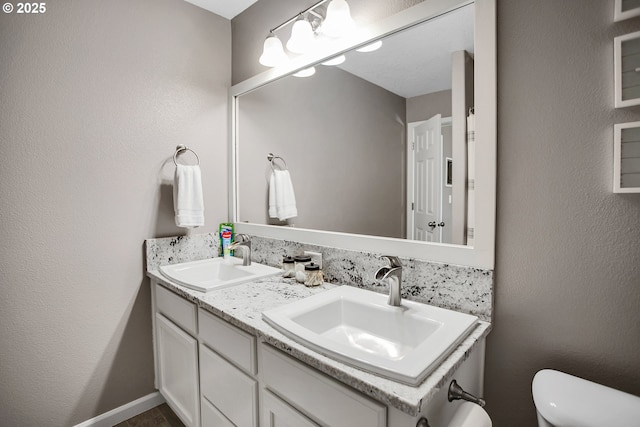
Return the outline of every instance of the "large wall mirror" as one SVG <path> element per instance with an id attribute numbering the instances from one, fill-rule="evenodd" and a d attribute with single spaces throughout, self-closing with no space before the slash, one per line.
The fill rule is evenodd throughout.
<path id="1" fill-rule="evenodd" d="M 231 88 L 232 117 L 230 215 L 240 232 L 312 243 L 493 269 L 495 207 L 496 97 L 495 88 L 495 0 L 427 0 L 363 31 L 351 39 L 333 46 L 332 51 L 301 58 L 279 69 L 272 69 Z M 288 169 L 295 189 L 297 216 L 282 221 L 269 210 L 269 179 L 273 169 Z M 382 40 L 382 47 L 372 52 L 361 52 L 374 41 Z M 313 66 L 316 73 L 307 78 L 292 75 Z M 345 56 L 339 65 L 323 65 L 329 60 Z M 270 152 L 280 157 L 268 162 Z"/>

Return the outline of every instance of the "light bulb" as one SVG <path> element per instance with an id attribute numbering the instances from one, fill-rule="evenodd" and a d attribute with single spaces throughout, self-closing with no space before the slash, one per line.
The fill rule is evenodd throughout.
<path id="1" fill-rule="evenodd" d="M 282 64 L 288 60 L 288 58 L 283 49 L 282 43 L 275 34 L 270 34 L 266 39 L 263 46 L 263 52 L 259 59 L 260 64 L 269 67 L 275 67 Z"/>
<path id="2" fill-rule="evenodd" d="M 308 52 L 313 46 L 315 40 L 313 30 L 311 25 L 306 19 L 298 19 L 293 25 L 291 33 L 291 36 L 286 45 L 287 49 L 293 53 L 302 54 Z"/>
<path id="3" fill-rule="evenodd" d="M 321 26 L 322 33 L 335 38 L 346 36 L 354 30 L 355 25 L 351 17 L 349 6 L 345 0 L 332 0 L 327 7 L 326 17 Z"/>

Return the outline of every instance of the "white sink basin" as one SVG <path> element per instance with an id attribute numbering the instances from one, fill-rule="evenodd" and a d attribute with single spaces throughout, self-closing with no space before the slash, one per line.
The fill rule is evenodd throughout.
<path id="1" fill-rule="evenodd" d="M 386 295 L 349 286 L 342 286 L 262 313 L 264 320 L 286 336 L 322 354 L 351 365 L 409 385 L 416 385 L 423 381 L 453 350 L 470 332 L 478 320 L 475 316 L 405 300 L 400 307 L 388 306 Z"/>
<path id="2" fill-rule="evenodd" d="M 215 258 L 163 266 L 159 266 L 160 273 L 167 278 L 189 288 L 202 292 L 206 292 L 281 274 L 282 270 L 277 268 L 253 262 L 250 266 L 242 266 L 242 260 L 233 257 L 227 260 L 223 258 Z"/>

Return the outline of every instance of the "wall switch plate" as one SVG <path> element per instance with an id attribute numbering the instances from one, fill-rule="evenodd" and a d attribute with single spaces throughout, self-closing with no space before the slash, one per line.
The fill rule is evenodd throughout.
<path id="1" fill-rule="evenodd" d="M 304 255 L 308 255 L 312 257 L 312 262 L 318 265 L 319 265 L 320 269 L 324 268 L 323 267 L 322 258 L 322 253 L 310 251 L 304 251 Z"/>

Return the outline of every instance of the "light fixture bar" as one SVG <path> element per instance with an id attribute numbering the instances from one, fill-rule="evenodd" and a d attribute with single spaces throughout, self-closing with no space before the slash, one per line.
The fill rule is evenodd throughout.
<path id="1" fill-rule="evenodd" d="M 301 15 L 303 15 L 311 11 L 317 7 L 325 3 L 330 0 L 320 0 L 320 1 L 310 7 L 295 15 L 293 17 L 274 28 L 270 30 L 270 34 L 284 27 L 294 21 Z"/>

